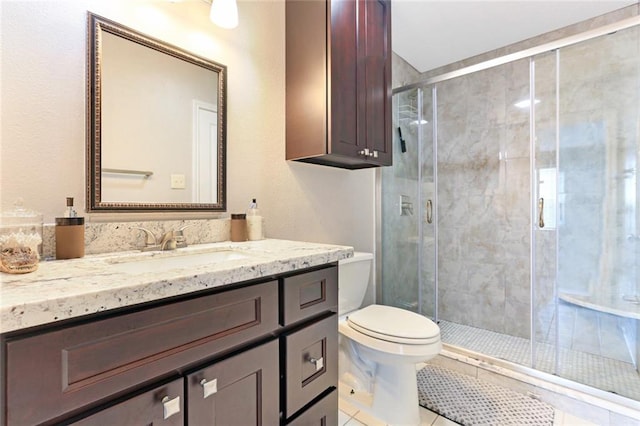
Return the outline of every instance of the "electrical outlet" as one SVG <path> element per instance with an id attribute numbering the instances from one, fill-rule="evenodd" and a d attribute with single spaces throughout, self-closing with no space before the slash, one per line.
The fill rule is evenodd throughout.
<path id="1" fill-rule="evenodd" d="M 186 187 L 186 182 L 185 175 L 183 174 L 171 174 L 171 189 L 185 189 Z"/>

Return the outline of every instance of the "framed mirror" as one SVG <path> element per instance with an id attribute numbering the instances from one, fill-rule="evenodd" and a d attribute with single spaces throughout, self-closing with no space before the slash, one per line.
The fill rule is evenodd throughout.
<path id="1" fill-rule="evenodd" d="M 88 17 L 88 80 L 87 207 L 89 212 L 140 211 L 226 211 L 226 66 L 202 58 L 109 20 L 90 13 Z"/>

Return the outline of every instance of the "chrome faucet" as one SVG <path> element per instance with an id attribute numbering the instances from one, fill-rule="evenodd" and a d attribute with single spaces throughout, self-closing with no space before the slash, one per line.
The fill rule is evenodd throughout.
<path id="1" fill-rule="evenodd" d="M 177 230 L 172 232 L 175 240 L 176 246 L 176 248 L 182 248 L 187 247 L 187 243 L 186 238 L 183 231 L 187 228 L 191 226 L 192 226 L 192 224 L 188 224 L 181 227 Z"/>
<path id="2" fill-rule="evenodd" d="M 142 227 L 131 227 L 131 229 L 137 229 L 145 232 L 145 246 L 140 250 L 145 251 L 150 251 L 161 250 L 159 251 L 173 250 L 177 248 L 182 248 L 187 247 L 187 242 L 183 232 L 185 228 L 186 228 L 192 225 L 185 225 L 177 230 L 164 233 L 160 239 L 151 231 L 149 229 Z"/>
<path id="3" fill-rule="evenodd" d="M 176 241 L 174 234 L 174 231 L 167 231 L 162 237 L 159 243 L 160 249 L 162 251 L 169 250 L 173 250 L 177 248 Z"/>

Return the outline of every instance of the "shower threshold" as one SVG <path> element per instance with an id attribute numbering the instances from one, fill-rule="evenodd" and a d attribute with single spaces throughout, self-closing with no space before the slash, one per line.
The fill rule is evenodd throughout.
<path id="1" fill-rule="evenodd" d="M 560 364 L 563 368 L 563 378 L 553 373 L 555 347 L 549 344 L 537 342 L 537 358 L 536 369 L 526 366 L 530 364 L 530 340 L 450 322 L 444 320 L 439 322 L 444 346 L 443 355 L 448 358 L 452 358 L 533 386 L 561 394 L 623 415 L 640 419 L 640 377 L 631 363 L 621 361 L 565 348 L 560 348 Z M 548 400 L 552 404 L 558 401 Z"/>

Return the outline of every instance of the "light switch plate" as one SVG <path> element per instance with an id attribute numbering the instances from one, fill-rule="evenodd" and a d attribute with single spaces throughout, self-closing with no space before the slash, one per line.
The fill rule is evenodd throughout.
<path id="1" fill-rule="evenodd" d="M 185 175 L 183 174 L 171 174 L 171 189 L 185 189 L 186 187 L 186 182 Z"/>

